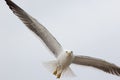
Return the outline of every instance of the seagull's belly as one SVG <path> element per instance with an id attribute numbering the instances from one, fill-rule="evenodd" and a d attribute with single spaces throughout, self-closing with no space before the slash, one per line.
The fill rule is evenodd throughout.
<path id="1" fill-rule="evenodd" d="M 72 56 L 70 54 L 69 56 L 65 54 L 61 54 L 61 56 L 59 56 L 58 61 L 59 65 L 62 66 L 63 69 L 67 68 L 71 63 L 72 61 Z"/>

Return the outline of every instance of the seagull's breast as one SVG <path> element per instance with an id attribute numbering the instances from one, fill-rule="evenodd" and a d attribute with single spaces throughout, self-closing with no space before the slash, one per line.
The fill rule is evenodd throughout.
<path id="1" fill-rule="evenodd" d="M 67 68 L 71 63 L 73 58 L 73 55 L 69 55 L 66 53 L 61 54 L 58 58 L 58 62 L 60 66 L 61 65 L 63 69 Z"/>

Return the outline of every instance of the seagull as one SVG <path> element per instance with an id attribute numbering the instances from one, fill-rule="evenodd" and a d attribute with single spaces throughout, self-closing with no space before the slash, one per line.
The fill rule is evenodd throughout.
<path id="1" fill-rule="evenodd" d="M 64 72 L 68 71 L 72 73 L 73 73 L 70 67 L 70 64 L 84 65 L 85 66 L 93 67 L 100 70 L 104 71 L 104 72 L 119 76 L 120 76 L 120 67 L 119 67 L 114 64 L 101 59 L 96 58 L 87 56 L 79 55 L 75 55 L 74 56 L 73 51 L 69 50 L 64 50 L 61 45 L 49 31 L 41 24 L 34 18 L 13 2 L 10 0 L 5 0 L 7 4 L 9 7 L 18 18 L 25 24 L 28 28 L 29 29 L 37 35 L 43 42 L 53 54 L 56 58 L 57 59 L 46 63 L 49 65 L 48 68 L 52 67 L 52 74 L 56 76 L 56 78 L 61 78 L 61 76 L 62 76 Z"/>

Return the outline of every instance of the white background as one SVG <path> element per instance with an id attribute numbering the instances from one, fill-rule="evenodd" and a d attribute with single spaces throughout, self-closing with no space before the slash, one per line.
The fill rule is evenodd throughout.
<path id="1" fill-rule="evenodd" d="M 113 63 L 119 66 L 120 66 L 120 0 L 12 0 L 27 12 L 34 17 L 41 23 L 52 33 L 65 49 L 73 50 L 74 54 L 85 55 L 100 58 Z M 2 0 L 0 2 L 0 80 L 56 80 L 56 77 L 54 76 L 45 69 L 42 64 L 44 61 L 48 61 L 54 59 L 53 55 L 49 54 L 50 52 L 43 45 L 39 39 L 32 32 L 28 30 L 25 26 L 12 12 L 8 7 L 5 2 L 6 1 Z M 68 79 L 69 80 L 120 80 L 120 77 L 105 73 L 105 72 L 93 68 L 81 66 L 71 65 L 72 70 L 74 71 L 77 76 L 76 78 Z M 66 79 L 60 79 L 63 80 L 68 80 Z"/>

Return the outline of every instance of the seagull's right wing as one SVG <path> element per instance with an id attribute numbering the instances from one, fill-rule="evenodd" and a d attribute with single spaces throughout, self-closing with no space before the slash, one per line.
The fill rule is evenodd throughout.
<path id="1" fill-rule="evenodd" d="M 61 46 L 57 41 L 46 28 L 42 25 L 35 19 L 28 14 L 22 9 L 10 0 L 5 0 L 9 7 L 13 12 L 13 13 L 21 19 L 24 24 L 38 36 L 39 36 L 46 45 L 53 53 L 55 56 L 56 58 L 63 50 Z"/>
<path id="2" fill-rule="evenodd" d="M 117 66 L 113 64 L 103 60 L 91 57 L 85 56 L 74 56 L 73 63 L 76 64 L 81 65 L 90 66 L 96 68 L 97 68 L 104 71 L 108 73 L 114 74 L 120 76 L 120 67 Z"/>

